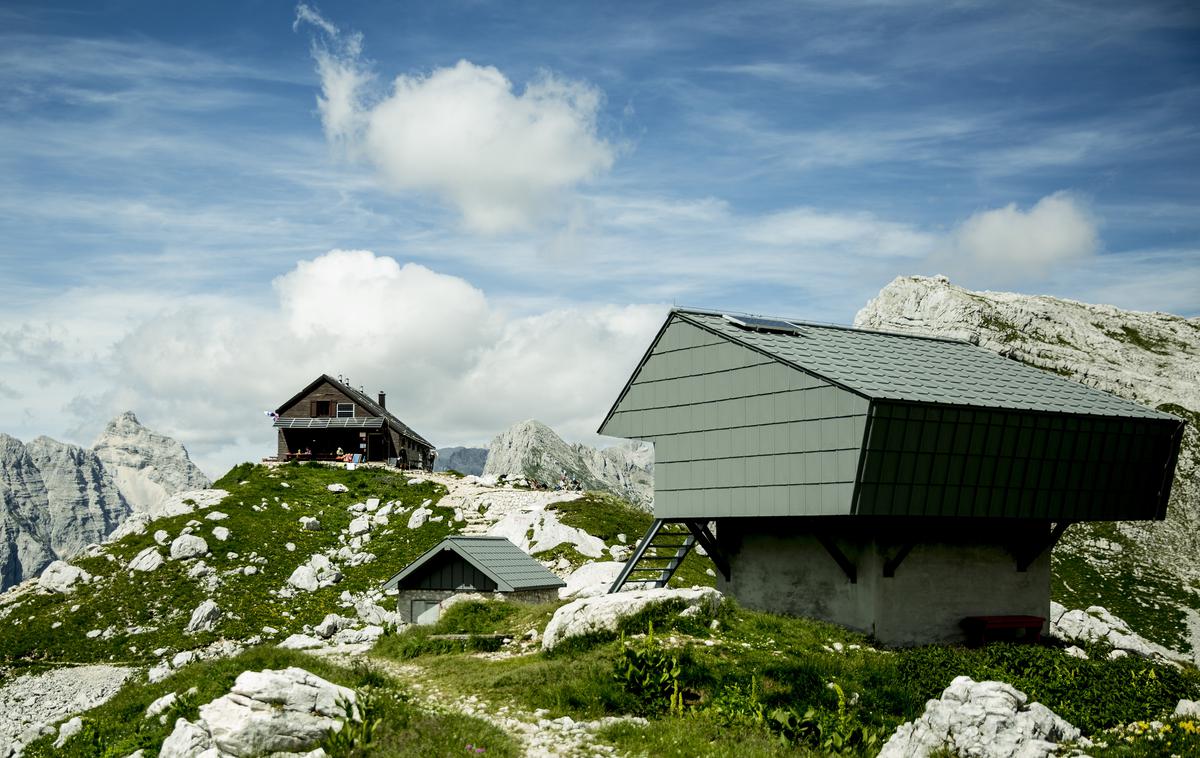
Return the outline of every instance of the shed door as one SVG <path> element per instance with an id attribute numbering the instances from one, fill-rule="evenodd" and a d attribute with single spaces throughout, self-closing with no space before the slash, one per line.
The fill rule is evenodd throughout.
<path id="1" fill-rule="evenodd" d="M 411 617 L 417 625 L 431 625 L 437 622 L 440 614 L 440 609 L 438 601 L 428 600 L 411 600 Z"/>

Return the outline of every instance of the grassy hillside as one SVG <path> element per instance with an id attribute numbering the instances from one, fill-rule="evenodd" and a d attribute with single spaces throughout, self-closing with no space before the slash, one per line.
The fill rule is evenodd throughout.
<path id="1" fill-rule="evenodd" d="M 543 626 L 553 608 L 501 608 L 489 603 L 464 603 L 450 610 L 433 629 L 416 629 L 384 639 L 371 654 L 377 659 L 420 666 L 422 678 L 450 691 L 475 693 L 485 701 L 547 711 L 547 718 L 569 717 L 581 720 L 633 713 L 650 719 L 648 724 L 622 723 L 606 728 L 600 735 L 631 755 L 736 756 L 874 754 L 898 724 L 921 715 L 926 701 L 937 696 L 958 674 L 1009 682 L 1110 747 L 1088 751 L 1093 755 L 1171 755 L 1200 749 L 1200 737 L 1186 735 L 1165 753 L 1137 742 L 1135 751 L 1108 730 L 1169 715 L 1179 698 L 1200 696 L 1200 675 L 1194 670 L 1129 658 L 1107 661 L 1103 647 L 1090 648 L 1091 660 L 1076 659 L 1051 646 L 995 644 L 979 650 L 941 646 L 892 651 L 874 649 L 865 638 L 831 624 L 748 611 L 726 602 L 715 629 L 703 622 L 682 618 L 670 607 L 655 609 L 623 622 L 619 635 L 596 635 L 553 651 L 507 657 L 483 656 L 466 646 L 429 638 L 429 634 L 502 633 L 518 638 L 529 628 Z"/>
<path id="2" fill-rule="evenodd" d="M 445 489 L 429 482 L 409 486 L 402 474 L 376 469 L 345 470 L 320 467 L 285 466 L 273 469 L 245 464 L 235 468 L 213 486 L 230 491 L 230 495 L 212 509 L 154 521 L 143 535 L 131 535 L 104 547 L 99 555 L 71 561 L 95 578 L 70 594 L 29 594 L 2 609 L 9 613 L 10 628 L 0 638 L 0 658 L 10 665 L 21 662 L 152 662 L 154 649 L 184 650 L 199 647 L 220 638 L 244 640 L 261 634 L 264 626 L 276 627 L 279 639 L 340 609 L 337 597 L 344 591 L 357 593 L 374 587 L 445 537 L 453 526 L 453 511 L 433 507 L 445 519 L 414 530 L 406 529 L 407 515 L 397 515 L 365 548 L 378 556 L 374 563 L 344 569 L 345 577 L 337 585 L 288 598 L 275 597 L 295 568 L 312 554 L 340 546 L 339 533 L 347 527 L 353 515 L 346 508 L 371 496 L 400 503 L 408 511 L 427 500 L 438 501 Z M 219 585 L 210 595 L 203 581 L 186 575 L 194 562 L 167 561 L 150 573 L 126 571 L 127 563 L 143 549 L 155 546 L 154 533 L 164 529 L 173 540 L 187 524 L 197 522 L 194 533 L 207 541 L 211 556 L 203 559 L 219 575 Z M 193 608 L 210 596 L 225 613 L 214 631 L 190 635 L 183 634 Z M 300 528 L 299 517 L 312 515 L 321 521 L 322 529 L 308 532 Z M 218 525 L 230 530 L 228 541 L 218 541 L 211 532 Z M 346 485 L 348 492 L 332 493 L 325 486 L 334 482 Z M 209 521 L 205 516 L 215 511 L 228 514 L 225 520 Z M 91 639 L 85 635 L 94 629 L 105 633 Z M 169 544 L 159 548 L 165 558 Z M 250 565 L 257 573 L 242 573 Z"/>

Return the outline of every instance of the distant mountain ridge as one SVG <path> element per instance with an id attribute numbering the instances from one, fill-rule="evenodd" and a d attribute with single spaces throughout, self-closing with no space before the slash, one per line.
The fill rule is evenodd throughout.
<path id="1" fill-rule="evenodd" d="M 495 437 L 489 447 L 483 475 L 533 478 L 550 485 L 557 484 L 561 476 L 578 480 L 584 488 L 611 492 L 641 509 L 651 510 L 653 503 L 653 447 L 645 443 L 629 441 L 600 450 L 581 444 L 568 444 L 545 424 L 535 420 L 528 420 L 516 424 Z"/>
<path id="2" fill-rule="evenodd" d="M 482 475 L 484 470 L 488 453 L 488 448 L 456 447 L 438 448 L 433 471 L 440 472 L 450 470 L 469 475 Z"/>
<path id="3" fill-rule="evenodd" d="M 133 512 L 151 513 L 170 495 L 183 490 L 208 487 L 208 479 L 190 460 L 179 442 L 142 427 L 131 411 L 112 420 L 91 450 L 41 436 L 27 443 L 0 432 L 0 590 L 40 573 L 53 559 L 70 557 L 90 543 L 100 542 Z"/>
<path id="4" fill-rule="evenodd" d="M 1138 312 L 1050 297 L 998 292 L 974 292 L 951 284 L 946 277 L 907 276 L 894 279 L 856 315 L 855 326 L 892 331 L 910 331 L 964 339 L 1005 356 L 1173 414 L 1187 421 L 1165 522 L 1084 523 L 1071 527 L 1054 553 L 1055 599 L 1069 607 L 1105 606 L 1124 618 L 1142 635 L 1182 651 L 1200 652 L 1200 432 L 1200 318 L 1185 318 L 1171 314 Z"/>

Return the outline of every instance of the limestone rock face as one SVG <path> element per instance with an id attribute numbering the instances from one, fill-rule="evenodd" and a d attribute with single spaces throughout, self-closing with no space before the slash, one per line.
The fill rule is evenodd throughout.
<path id="1" fill-rule="evenodd" d="M 1140 582 L 1145 594 L 1130 599 L 1114 585 L 1110 590 L 1100 586 L 1076 587 L 1073 596 L 1056 598 L 1071 606 L 1122 607 L 1121 615 L 1136 631 L 1142 617 L 1156 616 L 1158 628 L 1174 624 L 1174 638 L 1154 640 L 1178 650 L 1200 652 L 1200 599 L 1161 588 L 1195 586 L 1200 576 L 1200 448 L 1200 318 L 1188 319 L 1160 312 L 1145 313 L 1048 297 L 998 292 L 974 292 L 951 284 L 945 277 L 910 277 L 895 278 L 856 315 L 855 326 L 893 331 L 911 331 L 963 339 L 1010 358 L 1176 415 L 1187 421 L 1165 522 L 1120 522 L 1110 525 L 1079 524 L 1070 528 L 1054 552 L 1056 567 L 1064 561 L 1087 564 L 1087 572 L 1103 575 L 1132 575 L 1153 580 Z M 1182 610 L 1190 621 L 1164 624 L 1161 608 Z"/>
<path id="2" fill-rule="evenodd" d="M 185 490 L 209 488 L 210 481 L 191 461 L 184 446 L 174 439 L 152 431 L 141 425 L 133 412 L 129 411 L 112 420 L 94 444 L 93 449 L 111 473 L 117 486 L 135 512 L 157 515 L 156 509 L 169 495 Z"/>
<path id="3" fill-rule="evenodd" d="M 170 515 L 181 512 L 180 491 L 209 485 L 207 480 L 188 459 L 186 451 L 177 441 L 142 428 L 132 413 L 126 413 L 111 422 L 93 451 L 40 436 L 27 444 L 0 433 L 0 590 L 36 575 L 57 558 L 68 559 L 89 544 L 100 543 L 127 524 L 126 533 L 135 533 L 146 527 L 139 517 Z"/>
<path id="4" fill-rule="evenodd" d="M 55 559 L 50 537 L 49 500 L 45 485 L 37 466 L 23 444 L 17 439 L 5 434 L 0 434 L 0 589 L 13 585 L 28 577 L 35 576 Z"/>
<path id="5" fill-rule="evenodd" d="M 488 455 L 488 448 L 450 447 L 438 449 L 433 471 L 439 472 L 453 470 L 466 475 L 482 476 Z"/>
<path id="6" fill-rule="evenodd" d="M 49 513 L 49 534 L 52 551 L 60 557 L 69 557 L 88 544 L 101 542 L 129 513 L 131 509 L 96 453 L 78 446 L 66 444 L 41 436 L 26 444 L 26 449 L 40 473 L 46 489 Z"/>
<path id="7" fill-rule="evenodd" d="M 959 675 L 943 693 L 941 699 L 927 701 L 925 713 L 918 720 L 901 725 L 883 747 L 879 758 L 923 758 L 937 751 L 947 749 L 955 755 L 968 755 L 983 758 L 1040 758 L 1057 753 L 1057 743 L 1078 739 L 1080 731 L 1039 703 L 1027 704 L 1027 696 L 1008 684 L 992 681 L 976 682 L 969 677 Z"/>
<path id="8" fill-rule="evenodd" d="M 553 649 L 560 642 L 568 638 L 601 631 L 615 631 L 620 620 L 636 614 L 647 607 L 673 601 L 682 602 L 685 612 L 714 615 L 723 601 L 723 595 L 714 588 L 696 587 L 689 589 L 658 588 L 646 590 L 622 592 L 578 599 L 560 607 L 545 628 L 542 641 L 542 649 L 547 650 Z"/>
<path id="9" fill-rule="evenodd" d="M 544 424 L 535 420 L 528 420 L 514 425 L 493 439 L 488 449 L 487 461 L 483 471 L 483 477 L 534 478 L 547 485 L 556 485 L 564 474 L 568 480 L 577 478 L 584 488 L 611 492 L 638 507 L 651 510 L 653 501 L 653 448 L 648 444 L 630 441 L 601 450 L 580 444 L 570 445 Z"/>

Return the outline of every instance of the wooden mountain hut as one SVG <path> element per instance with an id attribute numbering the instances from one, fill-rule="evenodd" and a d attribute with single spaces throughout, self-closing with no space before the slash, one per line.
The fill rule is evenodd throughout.
<path id="1" fill-rule="evenodd" d="M 344 455 L 359 455 L 363 461 L 386 462 L 401 468 L 433 470 L 434 446 L 387 410 L 385 393 L 380 391 L 377 400 L 328 375 L 321 375 L 275 410 L 274 426 L 278 431 L 277 456 L 279 460 L 335 460 L 340 449 Z"/>

